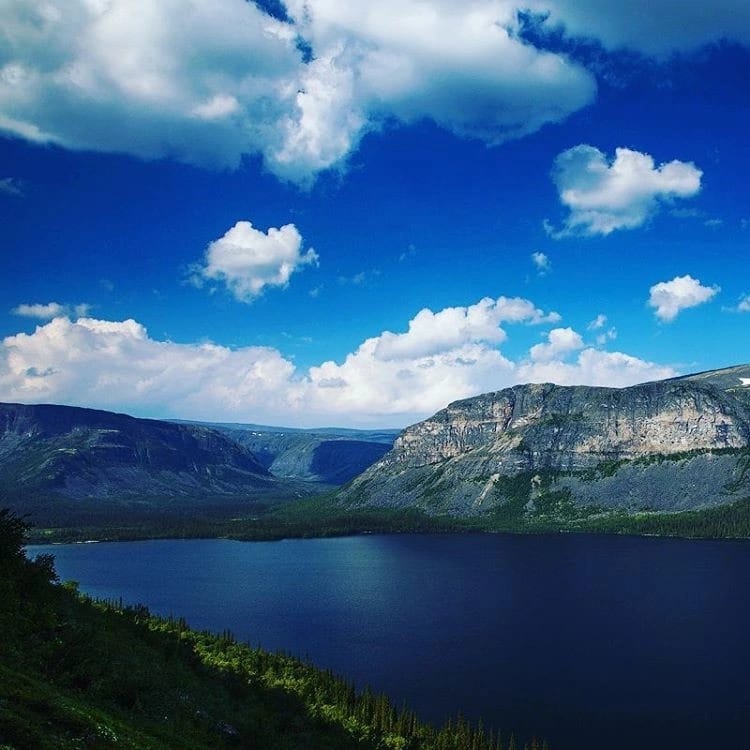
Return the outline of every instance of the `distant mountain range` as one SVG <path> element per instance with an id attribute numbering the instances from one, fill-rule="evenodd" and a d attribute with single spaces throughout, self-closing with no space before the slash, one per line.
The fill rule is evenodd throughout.
<path id="1" fill-rule="evenodd" d="M 341 431 L 347 438 L 339 438 L 335 431 L 323 433 L 239 425 L 208 425 L 142 419 L 104 411 L 57 405 L 0 404 L 0 504 L 30 515 L 35 523 L 104 522 L 113 518 L 134 518 L 166 513 L 181 514 L 251 513 L 256 505 L 299 499 L 349 480 L 387 452 L 389 444 L 370 439 L 387 440 L 389 433 L 364 432 L 362 441 L 357 431 Z"/>
<path id="2" fill-rule="evenodd" d="M 339 502 L 346 507 L 417 508 L 434 515 L 505 517 L 507 521 L 545 519 L 551 522 L 611 512 L 672 511 L 703 509 L 750 498 L 750 364 L 734 367 L 620 389 L 546 384 L 521 385 L 453 403 L 428 419 L 406 429 L 389 452 L 339 493 Z"/>
<path id="3" fill-rule="evenodd" d="M 400 430 L 361 430 L 342 428 L 301 429 L 250 424 L 220 423 L 192 423 L 210 427 L 217 430 L 252 452 L 260 463 L 276 476 L 281 478 L 298 479 L 332 485 L 341 485 L 351 480 L 388 452 Z"/>
<path id="4" fill-rule="evenodd" d="M 181 521 L 263 517 L 279 536 L 295 525 L 295 533 L 315 533 L 317 528 L 358 530 L 363 513 L 379 512 L 377 528 L 387 530 L 392 513 L 401 514 L 403 529 L 413 528 L 414 513 L 480 529 L 593 529 L 592 521 L 653 513 L 665 517 L 677 512 L 732 508 L 731 532 L 721 530 L 731 521 L 712 516 L 709 535 L 742 534 L 750 524 L 743 500 L 750 510 L 750 365 L 739 366 L 623 388 L 526 384 L 455 402 L 431 417 L 402 431 L 308 430 L 247 424 L 166 422 L 68 406 L 0 404 L 0 505 L 28 514 L 37 525 L 91 527 L 168 517 Z M 339 488 L 337 492 L 312 504 L 288 504 Z M 696 519 L 681 519 L 681 528 L 694 529 Z"/>

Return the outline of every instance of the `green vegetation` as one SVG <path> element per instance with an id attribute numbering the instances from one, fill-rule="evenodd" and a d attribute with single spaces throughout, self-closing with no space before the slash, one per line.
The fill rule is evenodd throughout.
<path id="1" fill-rule="evenodd" d="M 582 519 L 570 526 L 569 530 L 588 532 L 633 534 L 680 537 L 687 538 L 750 538 L 750 497 L 729 504 L 700 510 L 666 513 L 644 512 L 629 514 L 618 512 L 594 515 L 586 519 Z"/>
<path id="2" fill-rule="evenodd" d="M 81 748 L 129 748 L 141 750 L 251 748 L 274 750 L 312 749 L 409 750 L 506 750 L 517 745 L 514 738 L 503 739 L 460 718 L 439 729 L 423 723 L 408 708 L 396 709 L 387 697 L 367 691 L 358 692 L 341 678 L 287 655 L 269 653 L 237 642 L 229 632 L 217 635 L 191 630 L 183 620 L 155 617 L 144 607 L 125 607 L 120 603 L 94 601 L 77 593 L 75 585 L 57 583 L 50 555 L 28 561 L 23 552 L 25 525 L 8 511 L 0 510 L 0 689 L 0 747 L 4 750 L 70 750 Z M 537 750 L 547 745 L 532 739 L 526 747 Z"/>
<path id="3" fill-rule="evenodd" d="M 103 524 L 39 528 L 30 530 L 31 543 L 60 543 L 90 540 L 105 540 L 116 541 L 164 538 L 227 538 L 249 541 L 270 541 L 289 538 L 333 537 L 364 533 L 433 533 L 476 529 L 472 521 L 445 516 L 431 516 L 417 509 L 368 508 L 349 510 L 334 504 L 328 495 L 256 511 L 255 516 L 220 519 L 197 516 L 180 518 L 165 516 L 147 520 L 142 519 L 114 521 Z"/>
<path id="4" fill-rule="evenodd" d="M 691 511 L 671 512 L 609 510 L 595 505 L 583 506 L 556 480 L 566 476 L 592 481 L 616 474 L 628 461 L 603 461 L 592 470 L 569 472 L 538 471 L 499 477 L 493 480 L 486 509 L 469 516 L 430 513 L 431 507 L 441 505 L 444 478 L 439 469 L 416 479 L 425 507 L 377 507 L 358 504 L 343 506 L 335 493 L 322 494 L 312 498 L 269 504 L 251 502 L 206 508 L 187 506 L 181 510 L 178 500 L 168 514 L 154 515 L 134 506 L 132 515 L 124 508 L 112 509 L 110 517 L 105 512 L 107 504 L 90 523 L 77 525 L 69 520 L 65 525 L 33 529 L 29 540 L 36 543 L 162 538 L 225 538 L 260 541 L 294 538 L 327 537 L 367 533 L 432 533 L 485 531 L 519 533 L 581 532 L 647 534 L 690 537 L 737 538 L 750 537 L 750 513 L 743 499 L 718 507 Z M 698 454 L 731 455 L 737 458 L 736 480 L 725 491 L 740 493 L 750 474 L 750 449 L 718 449 L 665 456 L 648 456 L 628 462 L 635 467 L 694 457 Z M 473 483 L 483 487 L 491 480 L 487 477 L 477 477 Z"/>

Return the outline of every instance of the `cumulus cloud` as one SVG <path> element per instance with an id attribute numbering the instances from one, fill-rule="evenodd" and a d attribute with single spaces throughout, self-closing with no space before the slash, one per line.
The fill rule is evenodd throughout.
<path id="1" fill-rule="evenodd" d="M 3 44 L 0 60 L 0 131 L 40 143 L 55 143 L 68 148 L 126 153 L 149 159 L 165 157 L 212 167 L 237 167 L 245 155 L 259 155 L 269 170 L 284 179 L 306 184 L 321 170 L 343 167 L 365 133 L 393 122 L 410 123 L 427 118 L 454 133 L 493 144 L 534 132 L 546 123 L 558 122 L 594 100 L 595 77 L 564 55 L 536 47 L 523 36 L 519 11 L 530 10 L 546 18 L 544 25 L 575 37 L 595 38 L 608 48 L 627 47 L 658 56 L 726 39 L 750 43 L 750 11 L 745 0 L 717 0 L 707 12 L 705 5 L 674 0 L 636 0 L 628 4 L 607 0 L 475 0 L 467 6 L 448 0 L 383 0 L 376 4 L 334 3 L 329 0 L 287 0 L 285 21 L 270 16 L 253 2 L 233 0 L 142 0 L 134 14 L 130 0 L 6 0 L 2 6 Z"/>
<path id="2" fill-rule="evenodd" d="M 90 305 L 83 303 L 75 305 L 65 305 L 55 302 L 42 304 L 38 303 L 32 304 L 24 303 L 17 306 L 11 310 L 12 314 L 24 317 L 35 318 L 41 320 L 50 320 L 57 317 L 64 316 L 72 317 L 76 318 L 86 316 L 90 310 Z"/>
<path id="3" fill-rule="evenodd" d="M 672 322 L 682 310 L 700 305 L 709 301 L 721 290 L 719 286 L 703 286 L 699 280 L 692 278 L 689 274 L 681 277 L 676 277 L 670 281 L 657 283 L 651 287 L 648 303 L 650 307 L 654 308 L 656 317 L 663 322 Z"/>
<path id="4" fill-rule="evenodd" d="M 552 267 L 549 257 L 544 253 L 540 251 L 536 251 L 531 254 L 532 262 L 540 276 L 543 276 L 550 272 Z"/>
<path id="5" fill-rule="evenodd" d="M 375 6 L 322 0 L 288 0 L 286 21 L 275 19 L 251 2 L 236 0 L 143 0 L 134 14 L 130 0 L 7 0 L 3 5 L 3 47 L 0 58 L 0 131 L 41 143 L 55 143 L 68 148 L 127 153 L 148 159 L 165 157 L 213 167 L 237 167 L 245 155 L 260 155 L 268 169 L 282 178 L 305 184 L 321 170 L 343 166 L 365 132 L 392 122 L 410 123 L 426 118 L 459 135 L 496 143 L 533 132 L 549 122 L 556 122 L 590 102 L 596 92 L 593 76 L 563 55 L 536 48 L 520 39 L 515 3 L 495 0 L 477 0 L 466 9 L 446 0 L 385 0 Z M 311 50 L 308 56 L 301 51 L 300 37 Z"/>
<path id="6" fill-rule="evenodd" d="M 486 297 L 472 306 L 446 308 L 436 313 L 426 308 L 420 311 L 409 323 L 408 332 L 398 334 L 387 331 L 381 334 L 373 350 L 374 356 L 383 361 L 404 360 L 437 355 L 474 343 L 485 342 L 500 344 L 508 337 L 504 330 L 499 327 L 501 323 L 531 323 L 556 322 L 561 318 L 555 311 L 547 315 L 526 299 L 501 297 L 495 300 Z"/>
<path id="7" fill-rule="evenodd" d="M 229 417 L 232 413 L 249 414 L 256 410 L 260 416 L 270 418 L 275 413 L 289 413 L 286 404 L 291 395 L 290 380 L 295 367 L 275 350 L 257 347 L 233 350 L 211 344 L 178 344 L 150 339 L 145 328 L 134 320 L 110 321 L 82 318 L 74 322 L 59 316 L 31 334 L 19 334 L 3 339 L 0 357 L 0 387 L 4 398 L 26 402 L 52 401 L 124 410 L 143 415 L 177 416 L 194 414 L 205 419 L 214 413 Z"/>
<path id="8" fill-rule="evenodd" d="M 750 312 L 750 294 L 746 295 L 743 295 L 740 299 L 738 303 L 736 308 L 738 312 Z"/>
<path id="9" fill-rule="evenodd" d="M 636 228 L 644 224 L 657 210 L 660 203 L 678 198 L 686 198 L 696 194 L 700 191 L 702 172 L 693 164 L 676 160 L 656 166 L 650 155 L 624 148 L 616 148 L 614 160 L 610 162 L 605 154 L 593 146 L 581 144 L 563 152 L 556 158 L 552 175 L 562 203 L 570 212 L 561 230 L 550 230 L 554 237 L 574 235 L 607 235 L 616 230 Z"/>
<path id="10" fill-rule="evenodd" d="M 519 24 L 515 3 L 478 0 L 468 8 L 447 0 L 383 0 L 374 7 L 359 3 L 332 3 L 328 0 L 290 0 L 286 6 L 305 39 L 309 40 L 318 56 L 335 61 L 336 68 L 352 73 L 351 104 L 368 113 L 371 123 L 392 117 L 406 123 L 428 118 L 457 134 L 480 138 L 492 144 L 535 131 L 547 122 L 555 122 L 591 101 L 596 88 L 590 75 L 564 57 L 534 48 L 518 39 Z"/>
<path id="11" fill-rule="evenodd" d="M 750 45 L 750 7 L 745 0 L 716 0 L 710 4 L 680 0 L 631 0 L 627 4 L 617 0 L 527 0 L 524 6 L 547 15 L 546 24 L 549 28 L 562 27 L 570 36 L 598 39 L 606 48 L 615 49 L 625 47 L 649 55 L 664 56 L 677 52 L 690 52 L 704 45 L 725 40 L 731 40 Z"/>
<path id="12" fill-rule="evenodd" d="M 661 366 L 621 352 L 609 352 L 589 347 L 581 350 L 573 362 L 556 361 L 534 362 L 524 362 L 519 365 L 515 374 L 519 382 L 551 382 L 561 385 L 594 385 L 612 387 L 623 387 L 637 383 L 673 377 L 676 373 L 670 366 Z"/>
<path id="13" fill-rule="evenodd" d="M 286 286 L 292 274 L 302 266 L 318 264 L 318 254 L 311 248 L 302 254 L 303 239 L 293 223 L 277 228 L 270 227 L 267 233 L 257 229 L 248 221 L 239 221 L 220 238 L 210 243 L 205 253 L 205 265 L 194 268 L 194 280 L 218 281 L 224 284 L 239 301 L 250 302 L 269 286 Z"/>
<path id="14" fill-rule="evenodd" d="M 417 313 L 403 333 L 386 332 L 364 341 L 340 362 L 328 361 L 302 370 L 276 349 L 264 347 L 230 348 L 210 343 L 182 344 L 152 338 L 139 322 L 57 317 L 28 334 L 22 333 L 6 337 L 0 344 L 0 400 L 27 402 L 57 402 L 124 411 L 143 416 L 314 425 L 324 424 L 398 426 L 424 418 L 454 400 L 528 381 L 625 385 L 675 374 L 673 370 L 620 352 L 607 352 L 583 346 L 579 335 L 570 329 L 553 329 L 542 343 L 514 362 L 500 351 L 510 326 L 530 323 L 547 324 L 556 317 L 547 315 L 528 300 L 502 297 L 463 307 Z M 442 329 L 456 324 L 458 332 Z"/>
<path id="15" fill-rule="evenodd" d="M 568 326 L 567 328 L 557 328 L 550 331 L 547 335 L 547 342 L 532 346 L 529 353 L 532 361 L 537 362 L 548 362 L 554 360 L 563 359 L 570 353 L 582 349 L 584 345 L 581 335 Z"/>

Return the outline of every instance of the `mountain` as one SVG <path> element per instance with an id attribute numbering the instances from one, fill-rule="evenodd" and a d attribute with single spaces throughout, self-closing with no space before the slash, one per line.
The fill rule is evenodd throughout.
<path id="1" fill-rule="evenodd" d="M 359 430 L 338 428 L 304 429 L 223 423 L 217 424 L 209 423 L 208 426 L 218 430 L 253 453 L 263 466 L 276 476 L 338 486 L 346 483 L 364 471 L 388 452 L 398 434 L 399 430 Z"/>
<path id="2" fill-rule="evenodd" d="M 511 519 L 570 519 L 612 512 L 674 511 L 710 508 L 750 497 L 750 364 L 624 388 L 526 384 L 455 402 L 428 419 L 406 429 L 395 442 L 393 449 L 343 490 L 337 500 L 346 507 L 414 507 L 430 513 L 469 517 L 495 514 Z"/>
<path id="3" fill-rule="evenodd" d="M 248 506 L 249 501 L 294 497 L 298 488 L 275 478 L 249 450 L 217 431 L 206 427 L 137 418 L 103 411 L 56 405 L 0 404 L 0 498 L 8 505 L 22 512 L 34 512 L 34 521 L 50 521 L 61 515 L 68 521 L 78 514 L 91 521 L 91 514 L 112 514 L 125 507 L 134 513 L 173 509 L 181 512 L 190 508 L 232 504 L 240 508 Z"/>

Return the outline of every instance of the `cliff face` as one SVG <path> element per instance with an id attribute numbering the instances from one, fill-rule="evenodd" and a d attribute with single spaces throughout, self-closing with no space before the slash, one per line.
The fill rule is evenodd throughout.
<path id="1" fill-rule="evenodd" d="M 747 492 L 737 457 L 750 443 L 750 408 L 743 379 L 750 378 L 750 365 L 723 371 L 617 389 L 592 387 L 565 387 L 548 384 L 523 385 L 453 403 L 425 421 L 407 428 L 395 442 L 393 450 L 352 483 L 341 496 L 346 504 L 413 505 L 429 510 L 462 514 L 478 513 L 508 501 L 510 479 L 515 492 L 526 477 L 528 502 L 561 489 L 573 503 L 611 507 L 674 509 L 707 506 Z M 687 468 L 695 461 L 705 464 L 697 475 Z M 643 474 L 657 460 L 663 468 Z M 613 484 L 615 474 L 623 481 Z"/>

